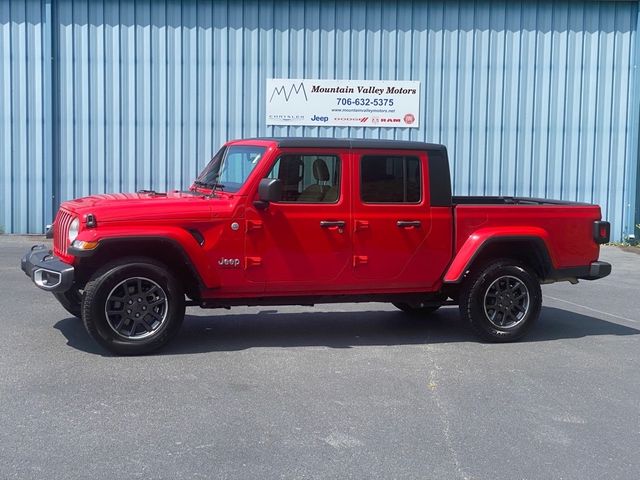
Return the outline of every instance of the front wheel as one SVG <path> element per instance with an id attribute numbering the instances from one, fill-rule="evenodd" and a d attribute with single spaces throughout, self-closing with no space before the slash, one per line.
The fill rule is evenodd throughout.
<path id="1" fill-rule="evenodd" d="M 166 344 L 179 329 L 185 314 L 184 292 L 166 267 L 149 259 L 126 259 L 98 274 L 86 285 L 82 305 L 82 318 L 88 333 L 101 345 L 114 353 L 124 355 L 134 355 L 148 353 Z"/>
<path id="2" fill-rule="evenodd" d="M 514 341 L 524 336 L 539 317 L 542 303 L 542 296 L 539 280 L 527 268 L 514 260 L 502 259 L 490 263 L 481 268 L 466 281 L 461 292 L 459 307 L 462 318 L 469 323 L 479 336 L 486 340 L 496 342 L 505 342 Z"/>

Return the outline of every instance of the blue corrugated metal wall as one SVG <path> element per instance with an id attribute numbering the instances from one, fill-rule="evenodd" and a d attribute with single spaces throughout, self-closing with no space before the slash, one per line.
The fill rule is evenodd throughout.
<path id="1" fill-rule="evenodd" d="M 636 201 L 638 153 L 637 139 L 640 99 L 637 65 L 638 2 L 554 2 L 256 1 L 9 0 L 0 3 L 0 95 L 2 122 L 0 129 L 1 192 L 0 225 L 11 232 L 39 232 L 52 215 L 52 202 L 97 192 L 185 187 L 225 139 L 262 135 L 291 135 L 407 138 L 446 143 L 450 150 L 456 194 L 543 196 L 600 203 L 617 239 L 632 231 Z M 418 80 L 422 81 L 421 129 L 296 127 L 267 127 L 264 118 L 266 77 Z"/>
<path id="2" fill-rule="evenodd" d="M 51 9 L 49 3 L 38 0 L 23 1 L 0 1 L 0 228 L 9 232 L 40 232 L 45 223 L 50 223 L 52 215 L 53 161 L 52 157 L 51 66 Z"/>

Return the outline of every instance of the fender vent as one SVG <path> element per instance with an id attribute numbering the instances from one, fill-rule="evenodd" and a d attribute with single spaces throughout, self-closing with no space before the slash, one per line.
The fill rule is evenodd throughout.
<path id="1" fill-rule="evenodd" d="M 192 236 L 198 243 L 201 247 L 205 245 L 205 241 L 204 237 L 201 232 L 196 229 L 188 229 L 189 232 Z"/>

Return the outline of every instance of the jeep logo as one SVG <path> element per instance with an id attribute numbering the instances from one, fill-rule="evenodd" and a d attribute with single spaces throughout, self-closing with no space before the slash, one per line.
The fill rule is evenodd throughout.
<path id="1" fill-rule="evenodd" d="M 236 258 L 227 258 L 221 257 L 218 262 L 218 265 L 222 267 L 237 268 L 240 264 L 240 259 Z"/>
<path id="2" fill-rule="evenodd" d="M 330 119 L 326 116 L 322 116 L 314 115 L 315 116 L 311 117 L 311 121 L 318 122 L 326 122 Z"/>

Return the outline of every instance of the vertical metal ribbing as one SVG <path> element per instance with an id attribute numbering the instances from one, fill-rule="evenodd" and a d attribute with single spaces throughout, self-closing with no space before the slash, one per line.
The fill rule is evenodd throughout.
<path id="1" fill-rule="evenodd" d="M 626 202 L 628 210 L 627 215 L 627 234 L 635 233 L 636 239 L 640 239 L 640 34 L 640 4 L 638 4 L 635 17 L 636 26 L 635 31 L 631 33 L 634 47 L 632 78 L 631 84 L 633 91 L 631 95 L 631 131 L 629 137 L 628 154 L 635 156 L 636 168 L 630 172 L 629 179 L 629 200 Z M 635 190 L 635 195 L 632 194 L 634 188 Z"/>
<path id="2" fill-rule="evenodd" d="M 514 2 L 476 0 L 472 2 L 400 1 L 381 2 L 247 1 L 238 7 L 226 0 L 197 1 L 134 0 L 40 0 L 41 15 L 23 0 L 0 2 L 0 33 L 14 55 L 2 61 L 9 69 L 0 94 L 10 124 L 2 129 L 2 177 L 8 191 L 0 193 L 9 206 L 0 210 L 0 222 L 8 232 L 36 231 L 51 219 L 39 220 L 43 203 L 51 215 L 65 199 L 88 192 L 128 190 L 147 182 L 170 189 L 188 183 L 193 173 L 229 136 L 291 134 L 413 138 L 446 143 L 450 150 L 455 192 L 475 194 L 545 194 L 600 203 L 612 222 L 612 238 L 618 240 L 640 221 L 640 173 L 638 169 L 640 118 L 640 48 L 638 2 Z M 264 117 L 264 84 L 267 77 L 302 75 L 358 79 L 410 79 L 422 81 L 421 125 L 417 131 L 383 129 L 267 127 Z M 38 48 L 44 52 L 44 78 L 34 80 L 44 88 L 45 121 L 40 125 L 40 95 L 31 95 L 26 107 L 21 79 L 26 68 L 38 75 Z M 28 30 L 44 37 L 27 37 L 21 32 L 42 15 L 47 28 Z M 103 88 L 90 82 L 104 76 Z M 142 27 L 151 22 L 151 36 Z M 45 147 L 38 147 L 44 129 Z M 94 13 L 87 23 L 86 10 Z"/>

